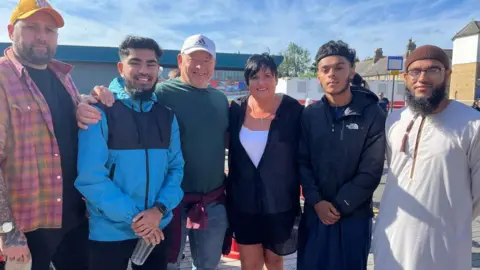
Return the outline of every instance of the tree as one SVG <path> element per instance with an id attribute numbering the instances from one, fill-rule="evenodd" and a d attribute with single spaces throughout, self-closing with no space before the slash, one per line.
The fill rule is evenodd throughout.
<path id="1" fill-rule="evenodd" d="M 311 60 L 310 58 L 310 54 L 307 49 L 304 48 L 292 42 L 288 46 L 288 48 L 280 54 L 284 57 L 283 61 L 279 67 L 279 74 L 281 78 L 286 76 L 291 77 L 297 77 L 308 72 L 309 70 L 309 64 Z"/>
<path id="2" fill-rule="evenodd" d="M 317 78 L 317 64 L 315 61 L 308 67 L 307 72 L 304 73 L 299 75 L 298 77 L 303 78 Z"/>
<path id="3" fill-rule="evenodd" d="M 318 69 L 318 65 L 317 65 L 316 61 L 313 61 L 310 67 L 309 66 L 309 71 L 315 73 L 317 73 Z"/>
<path id="4" fill-rule="evenodd" d="M 311 79 L 313 78 L 317 78 L 317 74 L 313 72 L 309 72 L 305 73 L 301 74 L 300 73 L 299 78 L 307 78 Z"/>

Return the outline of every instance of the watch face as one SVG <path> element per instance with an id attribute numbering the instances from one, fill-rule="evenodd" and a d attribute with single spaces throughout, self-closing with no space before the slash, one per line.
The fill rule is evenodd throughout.
<path id="1" fill-rule="evenodd" d="M 156 206 L 161 213 L 164 214 L 165 214 L 166 210 L 167 212 L 166 206 L 160 203 L 156 204 Z"/>
<path id="2" fill-rule="evenodd" d="M 7 233 L 11 231 L 12 231 L 13 227 L 13 224 L 11 222 L 7 222 L 3 224 L 2 225 L 2 231 L 3 233 Z"/>

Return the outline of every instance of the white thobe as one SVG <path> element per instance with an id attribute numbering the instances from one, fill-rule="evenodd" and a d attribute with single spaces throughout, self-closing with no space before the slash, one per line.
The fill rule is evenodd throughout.
<path id="1" fill-rule="evenodd" d="M 409 124 L 414 117 L 414 113 L 408 108 L 392 113 L 387 119 L 386 127 L 387 145 L 387 159 L 389 166 L 386 186 L 380 204 L 379 215 L 376 222 L 373 241 L 375 269 L 380 270 L 471 270 L 472 218 L 478 217 L 480 197 L 480 139 L 479 135 L 480 113 L 461 103 L 453 101 L 441 113 L 423 118 L 420 116 L 416 119 L 406 142 L 405 152 L 401 151 L 402 140 Z"/>

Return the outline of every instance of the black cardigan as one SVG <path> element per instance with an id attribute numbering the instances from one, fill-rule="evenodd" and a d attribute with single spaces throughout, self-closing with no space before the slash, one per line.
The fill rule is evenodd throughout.
<path id="1" fill-rule="evenodd" d="M 255 167 L 242 145 L 239 136 L 245 117 L 247 106 L 248 96 L 237 99 L 231 103 L 229 118 L 230 139 L 229 148 L 229 171 L 227 185 L 227 193 L 228 203 L 232 210 L 250 214 L 275 214 L 290 211 L 299 204 L 299 186 L 297 156 L 300 131 L 300 119 L 303 107 L 298 101 L 289 96 L 284 95 L 275 117 L 272 121 L 269 132 L 266 146 L 258 167 Z"/>

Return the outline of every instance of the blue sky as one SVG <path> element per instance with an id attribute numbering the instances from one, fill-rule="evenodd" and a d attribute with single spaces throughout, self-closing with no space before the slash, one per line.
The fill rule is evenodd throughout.
<path id="1" fill-rule="evenodd" d="M 313 56 L 321 44 L 332 39 L 342 39 L 355 48 L 360 59 L 373 55 L 374 48 L 382 48 L 385 55 L 398 55 L 404 53 L 408 39 L 412 37 L 417 45 L 432 44 L 445 48 L 452 48 L 451 37 L 473 19 L 480 20 L 480 0 L 297 0 L 138 0 L 53 0 L 49 1 L 63 14 L 67 25 L 60 31 L 59 44 L 106 46 L 117 46 L 126 34 L 133 34 L 152 37 L 165 49 L 179 49 L 187 35 L 203 33 L 215 41 L 219 52 L 261 53 L 268 50 L 272 53 L 277 53 L 286 48 L 289 42 L 294 42 L 308 49 Z M 8 41 L 6 26 L 11 13 L 18 0 L 1 0 L 0 15 L 5 30 L 0 35 L 1 41 Z"/>

